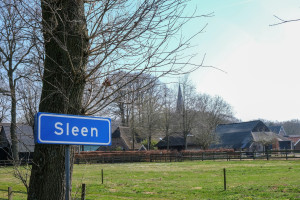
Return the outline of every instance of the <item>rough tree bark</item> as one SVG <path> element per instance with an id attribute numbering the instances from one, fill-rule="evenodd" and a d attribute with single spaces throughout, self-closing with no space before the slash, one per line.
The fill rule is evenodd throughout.
<path id="1" fill-rule="evenodd" d="M 10 61 L 9 64 L 9 69 L 7 75 L 8 73 L 9 81 L 10 94 L 11 100 L 11 122 L 10 129 L 12 145 L 11 144 L 12 152 L 12 158 L 16 165 L 19 161 L 19 155 L 18 140 L 16 132 L 16 122 L 17 124 L 16 117 L 16 105 L 17 107 L 16 93 L 15 89 L 16 87 L 15 83 L 13 79 L 13 72 L 11 64 L 12 66 L 12 61 Z"/>
<path id="2" fill-rule="evenodd" d="M 45 59 L 42 94 L 39 109 L 40 112 L 75 114 L 81 114 L 82 99 L 85 82 L 85 73 L 87 62 L 87 51 L 89 43 L 88 39 L 86 23 L 84 12 L 84 0 L 46 0 L 41 3 L 42 8 L 43 28 L 43 33 L 45 44 L 45 51 L 46 57 Z M 28 195 L 28 199 L 33 200 L 58 200 L 65 199 L 65 163 L 64 159 L 65 155 L 65 145 L 53 145 L 37 144 L 35 147 L 33 164 Z M 73 153 L 71 153 L 71 161 L 74 159 Z M 71 162 L 71 172 L 73 167 Z"/>

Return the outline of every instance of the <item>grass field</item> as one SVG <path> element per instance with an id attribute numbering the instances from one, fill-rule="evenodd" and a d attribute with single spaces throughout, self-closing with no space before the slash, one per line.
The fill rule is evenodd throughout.
<path id="1" fill-rule="evenodd" d="M 296 161 L 232 161 L 228 162 L 224 161 L 202 161 L 171 163 L 137 163 L 119 164 L 75 165 L 73 179 L 73 197 L 80 199 L 82 182 L 86 184 L 86 199 L 107 199 L 111 200 L 120 199 L 203 199 L 300 199 L 300 160 Z M 7 189 L 10 185 L 15 192 L 14 199 L 26 199 L 26 190 L 18 180 L 13 177 L 11 168 L 0 168 L 0 200 L 7 199 Z M 223 168 L 226 168 L 227 180 L 227 190 L 224 192 L 223 177 Z M 101 183 L 101 168 L 104 172 L 104 184 Z"/>

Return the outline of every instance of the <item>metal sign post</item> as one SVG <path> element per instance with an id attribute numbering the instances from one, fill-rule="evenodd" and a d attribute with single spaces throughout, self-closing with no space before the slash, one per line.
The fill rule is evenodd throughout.
<path id="1" fill-rule="evenodd" d="M 69 200 L 70 198 L 70 145 L 66 145 L 65 148 L 65 167 L 66 187 L 65 200 Z"/>

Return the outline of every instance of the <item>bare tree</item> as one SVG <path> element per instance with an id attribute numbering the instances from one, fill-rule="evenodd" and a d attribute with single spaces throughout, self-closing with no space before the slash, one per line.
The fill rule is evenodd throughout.
<path id="1" fill-rule="evenodd" d="M 279 22 L 272 24 L 269 25 L 271 26 L 275 26 L 283 24 L 292 22 L 296 22 L 300 21 L 299 17 L 298 19 L 288 19 L 288 20 L 281 18 L 276 15 L 273 16 L 279 21 Z"/>
<path id="2" fill-rule="evenodd" d="M 0 2 L 0 63 L 1 79 L 3 79 L 6 84 L 0 87 L 0 92 L 10 97 L 11 106 L 10 111 L 11 120 L 11 125 L 10 132 L 11 130 L 12 150 L 12 156 L 15 161 L 19 161 L 18 148 L 18 140 L 16 134 L 16 127 L 17 101 L 18 99 L 16 90 L 17 86 L 19 80 L 29 75 L 27 70 L 26 65 L 29 61 L 31 50 L 34 45 L 31 39 L 32 37 L 32 27 L 25 21 L 30 19 L 28 19 L 27 11 L 21 6 L 21 2 L 12 0 L 5 0 Z"/>
<path id="3" fill-rule="evenodd" d="M 165 0 L 143 1 L 136 2 L 124 1 L 107 1 L 104 3 L 91 2 L 87 8 L 87 22 L 91 45 L 89 51 L 89 61 L 87 69 L 87 88 L 97 88 L 97 90 L 92 89 L 87 91 L 88 101 L 84 102 L 83 113 L 93 114 L 100 111 L 116 99 L 115 93 L 123 89 L 135 79 L 142 75 L 149 75 L 153 76 L 152 81 L 158 80 L 158 78 L 167 74 L 180 74 L 183 72 L 191 71 L 201 66 L 202 63 L 196 65 L 189 63 L 189 59 L 194 55 L 184 55 L 184 50 L 190 47 L 189 43 L 194 35 L 184 40 L 179 33 L 182 28 L 191 18 L 190 16 L 181 16 L 185 6 L 185 1 L 177 0 L 169 1 Z M 111 76 L 114 72 L 119 72 L 120 70 L 124 71 L 123 76 Z M 202 29 L 195 32 L 195 35 L 202 31 Z M 128 81 L 128 76 L 131 76 L 130 81 Z M 97 18 L 97 23 L 94 22 Z M 171 41 L 174 44 L 170 45 Z"/>
<path id="4" fill-rule="evenodd" d="M 178 0 L 127 1 L 123 0 L 117 1 L 111 0 L 99 1 L 67 0 L 45 0 L 41 2 L 43 31 L 45 51 L 45 57 L 42 94 L 38 111 L 45 112 L 75 114 L 96 114 L 119 97 L 113 95 L 130 83 L 123 81 L 123 85 L 117 86 L 116 81 L 111 79 L 110 75 L 121 70 L 129 74 L 134 73 L 136 78 L 143 74 L 155 74 L 155 78 L 170 73 L 177 74 L 200 67 L 202 64 L 188 64 L 192 55 L 188 57 L 184 54 L 184 50 L 190 47 L 189 43 L 194 35 L 185 39 L 180 35 L 180 31 L 186 22 L 191 19 L 191 16 L 182 16 L 187 1 Z M 64 145 L 39 145 L 35 146 L 34 164 L 32 170 L 29 189 L 28 199 L 63 199 L 65 193 L 64 170 Z M 199 30 L 196 34 L 203 30 Z"/>
<path id="5" fill-rule="evenodd" d="M 115 101 L 108 107 L 120 120 L 122 126 L 126 126 L 130 127 L 132 138 L 132 149 L 135 149 L 134 144 L 136 143 L 136 139 L 137 132 L 141 131 L 141 125 L 143 121 L 143 106 L 145 101 L 145 97 L 150 94 L 154 87 L 156 83 L 157 78 L 151 76 L 146 74 L 142 74 L 137 77 L 136 78 L 136 74 L 129 74 L 121 71 L 110 76 L 110 80 L 114 80 L 116 82 L 115 86 L 118 87 L 124 85 L 124 81 L 126 82 L 126 86 L 114 93 L 113 98 Z M 124 79 L 124 75 L 128 76 Z"/>
<path id="6" fill-rule="evenodd" d="M 142 100 L 140 109 L 141 109 L 142 118 L 139 122 L 139 127 L 141 127 L 140 131 L 145 133 L 147 140 L 147 149 L 150 150 L 151 148 L 152 136 L 153 132 L 157 131 L 159 127 L 160 118 L 161 114 L 161 108 L 162 102 L 160 101 L 161 99 L 161 87 L 155 86 L 153 86 L 148 92 Z"/>
<path id="7" fill-rule="evenodd" d="M 212 143 L 217 141 L 216 135 L 214 130 L 218 124 L 230 122 L 234 120 L 232 109 L 230 105 L 224 100 L 219 96 L 212 97 L 206 94 L 199 94 L 196 100 L 197 118 L 197 124 L 195 127 L 194 132 L 197 142 L 203 147 L 201 148 L 207 149 Z"/>
<path id="8" fill-rule="evenodd" d="M 38 112 L 38 108 L 40 97 L 41 89 L 41 85 L 39 81 L 34 81 L 34 82 L 27 79 L 24 81 L 22 81 L 22 85 L 21 83 L 18 88 L 18 92 L 20 97 L 20 106 L 22 109 L 22 119 L 23 117 L 25 123 L 29 125 L 34 129 L 34 117 L 37 112 Z"/>
<path id="9" fill-rule="evenodd" d="M 290 120 L 288 121 L 282 122 L 276 125 L 281 125 L 282 123 L 285 130 L 287 133 L 287 135 L 299 135 L 300 133 L 300 121 L 297 119 L 292 119 L 294 120 Z"/>
<path id="10" fill-rule="evenodd" d="M 9 98 L 5 96 L 0 94 L 0 123 L 8 120 L 7 118 L 7 114 L 9 110 L 8 99 Z"/>
<path id="11" fill-rule="evenodd" d="M 169 137 L 173 127 L 171 126 L 173 125 L 175 120 L 173 119 L 175 118 L 174 115 L 175 111 L 173 103 L 174 101 L 174 95 L 173 95 L 171 90 L 165 85 L 163 85 L 162 88 L 162 109 L 161 113 L 162 113 L 161 121 L 160 126 L 161 124 L 161 129 L 163 130 L 165 134 L 165 138 L 167 139 L 167 150 L 169 150 Z"/>
<path id="12" fill-rule="evenodd" d="M 117 88 L 122 87 L 122 89 L 116 91 L 113 96 L 114 101 L 109 108 L 112 108 L 114 113 L 120 117 L 121 121 L 121 125 L 125 126 L 129 126 L 129 123 L 132 111 L 132 104 L 134 104 L 137 108 L 138 113 L 137 117 L 140 118 L 141 114 L 139 108 L 142 104 L 143 99 L 146 93 L 149 93 L 149 91 L 155 84 L 157 78 L 146 74 L 140 74 L 137 78 L 135 74 L 129 74 L 121 71 L 111 76 L 110 80 L 114 80 L 114 84 Z M 126 73 L 126 79 L 123 77 Z M 122 86 L 125 84 L 126 82 L 126 86 Z"/>

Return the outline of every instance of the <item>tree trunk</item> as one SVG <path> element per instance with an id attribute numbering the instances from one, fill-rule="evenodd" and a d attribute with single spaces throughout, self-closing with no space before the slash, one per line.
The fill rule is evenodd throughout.
<path id="1" fill-rule="evenodd" d="M 148 135 L 148 142 L 147 140 L 148 144 L 147 142 L 148 147 L 148 150 L 151 150 L 151 135 Z"/>
<path id="2" fill-rule="evenodd" d="M 185 144 L 184 148 L 186 151 L 188 147 L 187 142 L 187 134 L 184 130 L 184 146 Z"/>
<path id="3" fill-rule="evenodd" d="M 125 112 L 124 103 L 119 103 L 119 106 L 121 118 L 121 124 L 122 126 L 126 126 L 125 116 Z"/>
<path id="4" fill-rule="evenodd" d="M 13 79 L 13 72 L 11 68 L 12 61 L 11 60 L 10 66 L 10 70 L 8 71 L 9 83 L 11 99 L 11 124 L 10 128 L 11 140 L 12 144 L 11 146 L 12 154 L 12 158 L 15 164 L 17 164 L 19 160 L 19 155 L 18 140 L 16 132 L 16 103 L 17 105 L 16 96 L 15 87 Z"/>
<path id="5" fill-rule="evenodd" d="M 84 13 L 84 5 L 83 0 L 46 0 L 42 2 L 43 32 L 45 44 L 45 53 L 46 55 L 44 67 L 43 86 L 39 110 L 41 112 L 73 114 L 77 115 L 81 113 L 83 91 L 85 84 L 85 73 L 87 61 L 88 38 L 85 18 Z M 65 145 L 40 144 L 36 144 L 28 194 L 28 199 L 33 200 L 61 200 L 65 199 Z M 71 175 L 73 166 L 74 148 L 71 148 Z"/>

